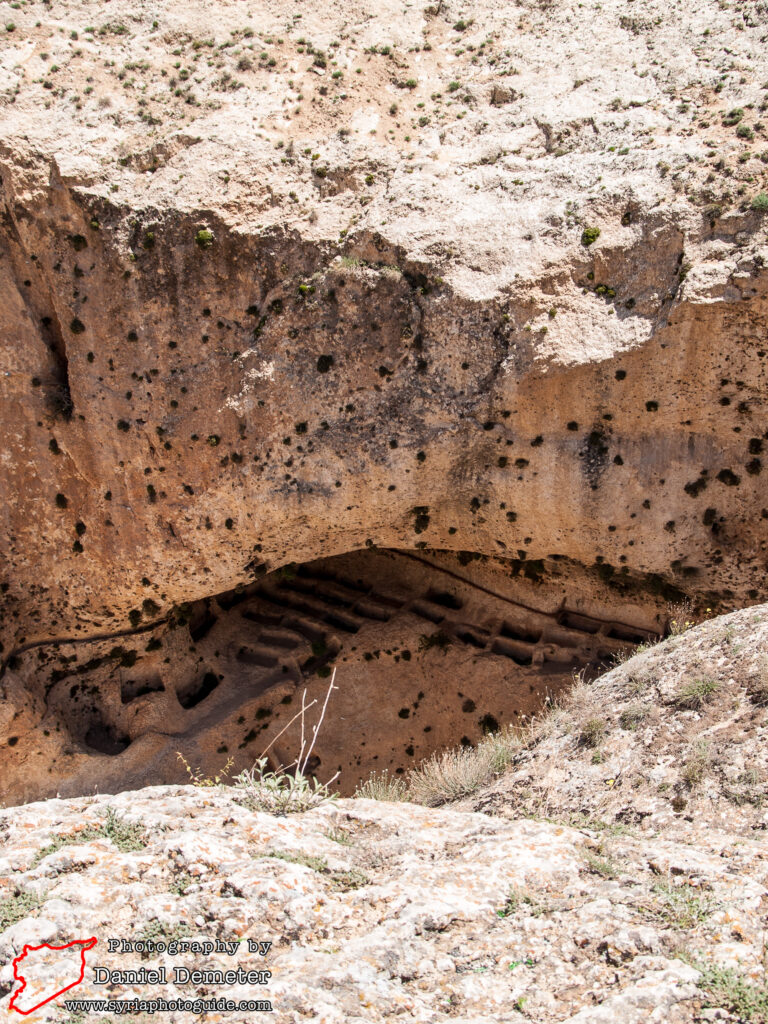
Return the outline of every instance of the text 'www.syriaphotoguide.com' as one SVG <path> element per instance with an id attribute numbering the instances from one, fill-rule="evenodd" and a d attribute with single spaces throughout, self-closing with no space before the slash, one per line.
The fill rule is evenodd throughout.
<path id="1" fill-rule="evenodd" d="M 103 999 L 65 1000 L 64 1005 L 68 1012 L 75 1014 L 80 1013 L 104 1011 L 117 1014 L 124 1014 L 141 1012 L 150 1014 L 177 1011 L 192 1012 L 196 1014 L 215 1011 L 222 1012 L 242 1012 L 273 1011 L 272 1003 L 268 1000 L 235 1000 L 219 997 L 210 999 L 166 999 L 162 998 L 150 999 Z"/>

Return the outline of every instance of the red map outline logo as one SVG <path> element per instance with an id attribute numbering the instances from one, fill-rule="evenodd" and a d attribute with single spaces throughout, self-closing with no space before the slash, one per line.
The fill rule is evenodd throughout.
<path id="1" fill-rule="evenodd" d="M 14 979 L 21 982 L 20 987 L 14 992 L 8 1007 L 23 1015 L 28 1015 L 34 1012 L 44 1005 L 83 982 L 86 965 L 85 958 L 85 952 L 93 948 L 97 943 L 96 937 L 82 940 L 74 940 L 61 946 L 56 946 L 46 943 L 35 946 L 25 944 L 21 954 L 12 961 L 13 967 Z M 76 981 L 47 997 L 35 1006 L 28 1010 L 23 1010 L 13 1004 L 25 989 L 27 983 L 23 976 L 17 973 L 17 966 L 28 954 L 46 948 L 57 952 L 66 950 L 74 946 L 82 946 L 80 953 L 81 958 L 80 975 Z"/>

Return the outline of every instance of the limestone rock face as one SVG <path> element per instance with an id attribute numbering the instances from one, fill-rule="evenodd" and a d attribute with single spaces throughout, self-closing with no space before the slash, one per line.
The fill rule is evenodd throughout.
<path id="1" fill-rule="evenodd" d="M 88 5 L 66 2 L 55 12 L 15 10 L 3 37 L 0 64 L 0 345 L 3 515 L 0 721 L 5 744 L 51 712 L 51 674 L 34 672 L 83 639 L 109 646 L 77 655 L 79 667 L 123 645 L 124 634 L 179 621 L 176 609 L 245 587 L 280 568 L 372 548 L 419 552 L 471 583 L 479 556 L 491 559 L 504 593 L 546 614 L 574 610 L 641 635 L 664 626 L 664 601 L 689 595 L 707 605 L 742 603 L 764 597 L 768 514 L 765 486 L 768 248 L 760 195 L 766 188 L 764 16 L 695 2 L 675 13 L 652 2 L 475 4 L 469 17 L 455 6 L 305 4 L 296 16 L 281 5 L 158 4 L 152 16 L 116 0 L 98 25 Z M 111 752 L 180 718 L 185 693 L 216 668 L 187 650 L 181 678 L 136 683 L 167 695 L 140 727 L 122 719 L 102 677 L 90 685 L 112 709 L 91 738 Z M 92 725 L 71 727 L 72 705 L 54 694 L 59 737 L 78 754 Z M 502 617 L 487 608 L 478 623 L 496 640 Z M 533 597 L 514 587 L 522 578 L 551 588 Z M 428 568 L 408 600 L 436 589 Z M 1 750 L 19 778 L 19 749 Z"/>

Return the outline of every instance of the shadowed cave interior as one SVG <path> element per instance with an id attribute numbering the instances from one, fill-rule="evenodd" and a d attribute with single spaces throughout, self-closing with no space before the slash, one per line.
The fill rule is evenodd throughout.
<path id="1" fill-rule="evenodd" d="M 308 767 L 322 782 L 339 773 L 335 786 L 346 795 L 374 770 L 401 774 L 435 751 L 460 744 L 471 744 L 508 723 L 523 724 L 571 683 L 575 672 L 597 674 L 623 651 L 664 631 L 669 597 L 660 581 L 638 578 L 606 579 L 599 566 L 588 569 L 557 556 L 537 561 L 498 559 L 467 552 L 378 550 L 371 548 L 281 569 L 247 585 L 176 609 L 168 619 L 115 638 L 40 645 L 16 659 L 15 670 L 36 697 L 37 729 L 20 731 L 14 753 L 30 762 L 48 762 L 52 793 L 91 792 L 96 777 L 101 791 L 188 780 L 179 753 L 206 778 L 218 774 L 231 758 L 230 775 L 249 767 L 267 749 L 271 767 L 292 765 L 301 747 L 301 719 L 284 729 L 300 708 L 304 690 L 311 707 L 305 722 L 309 734 L 336 668 L 336 685 Z"/>

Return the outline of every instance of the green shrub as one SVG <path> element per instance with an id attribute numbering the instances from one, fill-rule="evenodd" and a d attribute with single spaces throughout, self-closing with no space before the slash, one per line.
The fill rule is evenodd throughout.
<path id="1" fill-rule="evenodd" d="M 697 966 L 703 972 L 697 986 L 710 996 L 704 1004 L 705 1008 L 713 1008 L 724 1009 L 735 1015 L 739 1021 L 754 1024 L 768 1024 L 768 987 L 765 982 L 754 984 L 735 968 L 728 968 L 710 964 Z"/>
<path id="2" fill-rule="evenodd" d="M 596 227 L 588 227 L 584 229 L 581 238 L 581 242 L 585 247 L 589 247 L 596 241 L 600 234 L 600 229 Z"/>
<path id="3" fill-rule="evenodd" d="M 727 126 L 732 126 L 738 124 L 744 116 L 744 110 L 741 108 L 734 108 L 726 114 L 723 119 L 723 124 Z"/>
<path id="4" fill-rule="evenodd" d="M 214 238 L 213 232 L 206 228 L 202 228 L 197 231 L 195 238 L 196 244 L 202 249 L 206 249 L 212 246 Z"/>
<path id="5" fill-rule="evenodd" d="M 760 192 L 752 201 L 751 206 L 752 210 L 762 213 L 768 212 L 768 193 Z"/>

